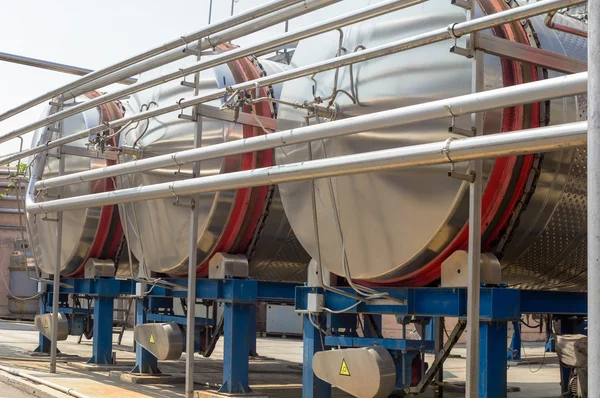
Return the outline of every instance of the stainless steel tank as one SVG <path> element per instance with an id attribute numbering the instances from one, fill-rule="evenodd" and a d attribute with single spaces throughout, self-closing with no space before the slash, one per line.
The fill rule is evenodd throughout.
<path id="1" fill-rule="evenodd" d="M 306 277 L 306 268 L 309 258 L 295 237 L 285 217 L 277 188 L 273 186 L 202 194 L 194 206 L 200 206 L 197 275 L 202 278 L 207 275 L 208 260 L 217 252 L 238 253 L 246 255 L 250 261 L 250 276 L 259 279 L 292 280 L 304 281 Z M 126 225 L 125 232 L 132 251 L 140 263 L 142 274 L 156 273 L 177 276 L 186 274 L 188 269 L 190 222 L 190 198 L 171 198 L 120 205 L 121 218 Z M 198 123 L 181 117 L 178 111 L 122 128 L 120 136 L 121 144 L 139 149 L 139 156 L 125 156 L 119 161 L 130 161 L 192 148 Z M 237 83 L 258 78 L 263 74 L 280 72 L 283 66 L 267 61 L 246 58 L 200 72 L 200 94 Z M 176 80 L 134 95 L 128 103 L 128 114 L 171 104 L 193 95 L 195 89 Z M 205 176 L 274 165 L 273 151 L 264 152 L 201 161 L 200 175 Z M 263 134 L 262 128 L 231 123 L 204 117 L 202 121 L 202 147 Z M 179 167 L 165 168 L 117 177 L 118 188 L 136 187 L 189 178 L 192 172 L 190 163 Z M 171 72 L 196 61 L 191 57 L 186 60 L 165 66 L 161 69 L 144 74 L 142 80 L 163 73 Z M 271 118 L 276 116 L 276 107 L 269 100 L 255 105 L 253 111 L 258 115 Z M 280 86 L 260 90 L 261 97 L 279 97 Z M 215 107 L 221 107 L 223 99 L 206 104 Z M 222 45 L 219 50 L 228 50 L 231 45 Z M 181 112 L 190 116 L 191 108 Z M 252 112 L 247 106 L 242 112 Z M 194 82 L 191 75 L 187 82 Z"/>
<path id="2" fill-rule="evenodd" d="M 453 252 L 467 247 L 468 183 L 446 177 L 449 165 L 442 165 L 316 180 L 316 215 L 318 226 L 319 246 L 315 237 L 310 181 L 296 182 L 279 186 L 283 204 L 294 232 L 308 253 L 336 275 L 343 275 L 342 258 L 347 257 L 351 277 L 367 284 L 421 286 L 431 283 L 440 277 L 440 264 Z M 495 253 L 502 261 L 504 278 L 507 283 L 528 288 L 545 288 L 584 291 L 586 275 L 586 148 L 572 150 L 499 159 L 485 162 L 482 218 L 483 250 Z M 430 45 L 284 83 L 281 100 L 302 103 L 316 96 L 339 105 L 339 117 L 350 117 L 471 93 L 471 60 L 448 51 L 452 45 L 467 46 L 467 37 Z M 339 53 L 359 51 L 465 20 L 465 11 L 444 0 L 432 0 L 423 4 L 344 28 L 342 36 L 336 31 L 300 41 L 291 62 L 292 69 L 334 57 Z M 462 116 L 455 119 L 436 120 L 412 125 L 365 132 L 276 150 L 276 163 L 281 164 L 425 143 L 470 135 L 470 116 Z M 484 135 L 585 119 L 585 98 L 570 98 L 486 112 Z M 582 59 L 586 58 L 586 39 L 550 29 L 544 25 L 544 15 L 521 23 L 507 24 L 484 33 Z M 557 76 L 554 72 L 517 62 L 485 55 L 485 90 Z M 496 0 L 478 0 L 478 15 L 501 11 L 517 4 Z M 374 0 L 347 0 L 330 8 L 333 15 L 378 2 Z M 306 110 L 281 106 L 279 121 L 305 121 Z M 456 164 L 458 171 L 465 171 L 467 164 Z M 449 134 L 450 126 L 462 129 Z M 313 118 L 310 123 L 326 122 Z"/>
<path id="3" fill-rule="evenodd" d="M 9 269 L 9 291 L 13 294 L 8 296 L 8 309 L 11 314 L 22 316 L 38 314 L 39 310 L 39 300 L 36 296 L 38 288 L 38 284 L 35 278 L 36 272 L 33 257 L 27 242 L 19 239 L 15 241 L 15 249 L 10 257 Z M 33 298 L 28 300 L 27 298 Z"/>
<path id="4" fill-rule="evenodd" d="M 115 206 L 64 211 L 63 216 L 63 232 L 60 269 L 61 275 L 71 277 L 83 275 L 83 267 L 88 258 L 115 258 L 122 241 L 122 232 L 118 212 Z M 56 214 L 31 216 L 27 214 L 27 229 L 37 266 L 46 274 L 53 274 L 55 269 L 56 247 Z M 110 103 L 88 110 L 65 119 L 62 128 L 63 137 L 121 117 L 123 113 L 120 105 L 116 103 Z M 35 190 L 33 186 L 38 178 L 50 178 L 58 175 L 59 160 L 56 156 L 56 150 L 51 150 L 49 156 L 38 155 L 28 160 L 34 177 L 30 179 L 28 190 L 33 201 L 53 200 L 58 194 L 58 189 L 49 189 L 46 193 L 33 197 Z M 88 138 L 69 143 L 65 151 L 65 174 L 104 167 L 116 161 L 86 156 L 78 156 L 72 153 L 76 150 L 87 150 Z M 62 198 L 101 192 L 115 189 L 113 179 L 105 179 L 96 181 L 64 186 Z M 37 146 L 57 137 L 57 132 L 46 129 L 40 129 L 34 133 L 31 146 Z M 79 98 L 65 102 L 65 107 L 99 96 L 98 92 L 91 92 Z M 114 136 L 107 141 L 107 145 L 115 146 L 116 139 Z M 43 166 L 39 173 L 35 172 L 38 166 Z M 49 108 L 44 115 L 49 113 Z"/>

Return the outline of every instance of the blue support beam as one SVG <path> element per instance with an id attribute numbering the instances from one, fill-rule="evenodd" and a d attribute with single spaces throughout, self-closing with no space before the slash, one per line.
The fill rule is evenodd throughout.
<path id="1" fill-rule="evenodd" d="M 331 385 L 316 377 L 313 372 L 312 367 L 312 362 L 314 354 L 327 349 L 324 345 L 320 331 L 312 324 L 308 318 L 311 315 L 305 314 L 303 322 L 303 368 L 302 391 L 302 398 L 309 398 L 317 397 L 322 398 L 331 398 Z M 324 323 L 321 316 L 316 316 L 318 323 L 323 327 Z"/>
<path id="2" fill-rule="evenodd" d="M 113 316 L 114 298 L 110 297 L 94 297 L 94 312 L 93 341 L 92 358 L 87 362 L 91 364 L 105 365 L 114 363 L 112 354 Z"/>
<path id="3" fill-rule="evenodd" d="M 480 345 L 479 374 L 479 392 L 478 397 L 483 398 L 506 398 L 507 394 L 507 374 L 506 369 L 507 365 L 506 352 L 507 330 L 507 323 L 503 321 L 485 321 L 480 323 Z"/>
<path id="4" fill-rule="evenodd" d="M 257 309 L 258 309 L 256 305 L 251 305 L 249 319 L 248 327 L 249 339 L 249 355 L 252 357 L 256 357 L 258 356 L 256 344 L 257 344 Z"/>
<path id="5" fill-rule="evenodd" d="M 140 345 L 136 343 L 136 364 L 131 373 L 142 374 L 159 374 L 161 373 L 158 367 L 158 362 L 156 357 Z M 140 325 L 147 322 L 147 315 L 145 309 L 148 303 L 148 299 L 137 298 L 136 301 L 136 325 Z"/>
<path id="6" fill-rule="evenodd" d="M 220 393 L 233 394 L 248 394 L 252 392 L 248 384 L 250 339 L 247 330 L 248 324 L 250 320 L 253 304 L 224 303 L 224 355 L 223 384 L 219 391 Z"/>

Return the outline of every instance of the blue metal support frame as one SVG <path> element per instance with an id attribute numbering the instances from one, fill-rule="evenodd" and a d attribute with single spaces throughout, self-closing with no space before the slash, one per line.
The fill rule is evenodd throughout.
<path id="1" fill-rule="evenodd" d="M 101 278 L 91 279 L 61 279 L 62 285 L 60 288 L 60 295 L 77 294 L 93 296 L 93 318 L 94 316 L 92 357 L 87 363 L 94 364 L 104 365 L 113 363 L 112 346 L 113 315 L 114 299 L 123 294 L 130 295 L 135 292 L 135 282 L 131 280 L 122 280 Z M 75 308 L 61 307 L 58 311 L 68 314 L 85 314 L 91 310 L 84 308 Z M 47 285 L 47 292 L 48 302 L 50 302 L 53 294 L 52 285 Z M 45 312 L 51 311 L 51 305 L 41 309 Z M 39 342 L 42 343 L 45 338 L 42 335 Z"/>
<path id="2" fill-rule="evenodd" d="M 158 367 L 158 362 L 156 357 L 136 342 L 136 364 L 130 373 L 143 374 L 160 374 L 161 372 Z M 145 310 L 147 306 L 148 299 L 142 298 L 136 298 L 136 325 L 147 323 L 147 318 Z"/>
<path id="3" fill-rule="evenodd" d="M 506 352 L 507 330 L 507 322 L 503 321 L 488 321 L 480 323 L 480 334 L 479 377 L 478 396 L 482 398 L 502 398 L 507 396 L 507 375 L 506 371 L 507 365 Z"/>
<path id="4" fill-rule="evenodd" d="M 303 334 L 304 338 L 303 351 L 303 359 L 302 398 L 309 398 L 315 397 L 324 398 L 331 398 L 331 385 L 316 377 L 312 370 L 312 357 L 318 352 L 323 351 L 328 349 L 324 342 L 320 331 L 315 328 L 308 318 L 311 315 L 305 314 L 303 322 Z M 322 316 L 315 316 L 316 320 L 321 327 L 325 327 L 325 323 L 322 319 Z"/>
<path id="5" fill-rule="evenodd" d="M 355 299 L 316 287 L 297 287 L 296 292 L 295 310 L 306 313 L 304 325 L 303 398 L 328 397 L 330 393 L 330 385 L 316 379 L 312 371 L 312 358 L 316 352 L 333 347 L 363 347 L 375 345 L 385 347 L 398 359 L 397 369 L 403 369 L 404 374 L 398 374 L 398 388 L 408 388 L 411 380 L 411 363 L 417 352 L 433 348 L 434 340 L 431 335 L 424 340 L 384 339 L 358 337 L 354 331 L 338 333 L 335 329 L 336 325 L 351 324 L 360 314 L 392 314 L 407 321 L 411 317 L 450 317 L 465 318 L 467 309 L 467 291 L 463 288 L 381 288 L 389 294 L 405 303 L 394 303 L 387 300 L 356 303 Z M 502 287 L 482 287 L 480 293 L 480 356 L 479 397 L 486 398 L 506 397 L 507 322 L 516 322 L 517 340 L 520 340 L 518 325 L 522 314 L 542 314 L 585 315 L 587 311 L 587 295 L 583 293 L 573 293 L 542 291 L 524 291 Z M 307 299 L 310 292 L 324 295 L 324 306 L 334 312 L 343 310 L 343 314 L 328 313 L 326 325 L 333 335 L 325 337 L 307 320 Z"/>
<path id="6" fill-rule="evenodd" d="M 246 279 L 197 279 L 196 284 L 197 298 L 225 303 L 224 316 L 224 380 L 221 392 L 235 394 L 251 392 L 248 382 L 249 354 L 256 351 L 256 304 L 261 301 L 277 303 L 294 303 L 296 284 L 277 282 L 265 282 Z M 136 281 L 99 278 L 95 279 L 62 279 L 61 295 L 74 294 L 93 296 L 94 304 L 93 314 L 94 322 L 93 356 L 87 363 L 102 364 L 109 364 L 113 362 L 112 353 L 112 336 L 113 300 L 122 295 L 135 295 Z M 144 299 L 137 298 L 136 315 L 136 324 L 142 324 L 149 321 L 162 322 L 173 322 L 186 326 L 186 317 L 176 316 L 170 311 L 163 311 L 167 306 L 171 310 L 175 298 L 185 298 L 187 294 L 187 279 L 172 279 L 167 282 L 181 286 L 176 289 L 154 286 Z M 131 372 L 138 373 L 155 374 L 160 373 L 157 363 L 157 359 L 137 344 L 135 368 Z M 61 307 L 62 312 L 72 314 L 86 313 L 90 310 Z M 41 335 L 39 351 L 49 350 L 49 341 Z M 196 325 L 214 324 L 215 320 L 197 317 Z M 163 309 L 162 312 L 150 312 L 145 309 Z M 50 285 L 47 297 L 52 297 L 52 289 Z M 42 312 L 49 309 L 42 303 Z"/>
<path id="7" fill-rule="evenodd" d="M 250 321 L 252 309 L 255 308 L 253 304 L 231 303 L 225 303 L 224 312 L 224 347 L 223 384 L 219 391 L 220 393 L 233 394 L 246 394 L 253 393 L 248 384 L 249 362 L 250 338 L 247 328 Z M 254 333 L 254 341 L 256 338 L 256 333 Z"/>
<path id="8" fill-rule="evenodd" d="M 114 297 L 107 297 L 101 296 L 93 298 L 94 303 L 93 314 L 94 318 L 93 333 L 93 341 L 92 358 L 86 363 L 103 365 L 115 363 L 112 352 Z"/>

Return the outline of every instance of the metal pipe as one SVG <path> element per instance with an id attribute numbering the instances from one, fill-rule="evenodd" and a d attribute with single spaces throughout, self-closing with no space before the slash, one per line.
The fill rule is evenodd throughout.
<path id="1" fill-rule="evenodd" d="M 24 214 L 24 211 L 22 210 L 10 208 L 0 208 L 0 214 Z"/>
<path id="2" fill-rule="evenodd" d="M 474 179 L 469 185 L 469 215 L 468 264 L 467 299 L 467 335 L 466 398 L 475 398 L 479 396 L 478 390 L 479 382 L 479 332 L 480 322 L 479 318 L 480 294 L 481 229 L 481 209 L 483 182 L 483 161 L 479 159 L 471 162 L 471 171 L 474 175 Z M 472 93 L 478 93 L 484 91 L 484 77 L 483 52 L 475 49 L 472 65 Z M 472 113 L 471 119 L 476 136 L 483 136 L 483 113 Z M 469 13 L 473 19 L 475 11 L 472 6 Z M 472 35 L 470 43 L 474 43 L 474 36 Z"/>
<path id="3" fill-rule="evenodd" d="M 11 189 L 17 188 L 17 183 L 11 182 L 2 181 L 1 183 L 0 181 L 0 188 L 4 188 Z M 19 184 L 21 188 L 25 188 L 27 186 L 24 184 Z"/>
<path id="4" fill-rule="evenodd" d="M 138 172 L 204 160 L 256 151 L 264 150 L 321 139 L 408 124 L 484 111 L 511 106 L 521 103 L 531 103 L 546 99 L 577 95 L 585 93 L 587 86 L 587 72 L 544 80 L 446 99 L 404 107 L 387 111 L 288 130 L 255 137 L 218 144 L 197 149 L 192 149 L 92 170 L 70 174 L 65 176 L 36 181 L 35 186 L 36 190 L 46 189 Z"/>
<path id="5" fill-rule="evenodd" d="M 199 45 L 195 43 L 191 44 L 187 48 L 174 50 L 136 65 L 134 65 L 72 90 L 65 94 L 74 98 L 85 93 L 113 83 L 117 79 L 123 78 L 136 75 L 163 65 L 168 64 L 205 50 L 211 50 L 216 46 L 250 34 L 269 27 L 288 19 L 303 15 L 340 1 L 342 0 L 306 0 L 305 3 L 294 5 L 288 8 L 257 18 L 245 23 L 214 34 L 199 41 Z"/>
<path id="6" fill-rule="evenodd" d="M 382 3 L 377 4 L 312 25 L 293 32 L 284 34 L 268 40 L 249 46 L 228 51 L 204 61 L 199 61 L 189 66 L 167 74 L 142 82 L 137 83 L 126 88 L 104 95 L 69 108 L 6 134 L 0 136 L 0 143 L 7 140 L 81 112 L 161 84 L 170 81 L 204 70 L 260 52 L 275 49 L 285 44 L 291 43 L 341 27 L 359 22 L 416 4 L 424 2 L 426 0 L 388 0 Z M 313 3 L 318 4 L 330 3 L 334 0 L 314 0 Z"/>
<path id="7" fill-rule="evenodd" d="M 561 18 L 569 18 L 566 16 L 561 14 L 557 14 L 555 10 L 554 12 L 549 12 L 545 20 L 545 24 L 548 28 L 567 33 L 586 38 L 588 38 L 588 32 L 574 28 L 568 26 L 563 24 L 557 23 L 553 20 L 556 15 L 560 15 Z"/>
<path id="8" fill-rule="evenodd" d="M 40 214 L 58 211 L 94 207 L 177 196 L 187 196 L 203 193 L 284 183 L 368 172 L 472 160 L 524 154 L 584 146 L 586 142 L 587 121 L 520 131 L 459 139 L 406 147 L 383 150 L 296 163 L 171 182 L 55 200 L 30 205 L 26 210 L 31 214 Z"/>
<path id="9" fill-rule="evenodd" d="M 57 224 L 56 229 L 56 244 L 55 263 L 53 279 L 52 310 L 51 341 L 51 348 L 50 353 L 51 357 L 50 364 L 50 373 L 56 373 L 57 348 L 58 326 L 58 310 L 59 302 L 60 280 L 60 272 L 62 256 L 63 222 L 63 216 L 62 211 L 56 211 Z M 59 146 L 58 153 L 59 157 L 58 168 L 59 177 L 65 174 L 65 156 L 61 156 L 61 149 Z M 57 134 L 59 138 L 63 135 L 63 121 L 57 123 L 58 130 Z M 55 109 L 59 111 L 62 106 L 62 97 L 59 99 Z M 63 194 L 64 188 L 61 186 L 58 190 L 59 199 Z"/>
<path id="10" fill-rule="evenodd" d="M 83 77 L 49 92 L 7 111 L 0 115 L 0 122 L 43 102 L 48 101 L 68 91 L 124 68 L 168 51 L 185 45 L 188 43 L 204 38 L 228 28 L 236 26 L 242 23 L 251 21 L 261 16 L 266 15 L 292 5 L 304 2 L 306 0 L 275 0 L 263 5 L 249 10 L 231 17 L 212 25 L 207 26 L 199 30 L 172 40 L 161 45 L 109 66 L 95 71 Z"/>
<path id="11" fill-rule="evenodd" d="M 8 201 L 12 201 L 23 200 L 24 198 L 16 196 L 17 195 L 0 195 L 0 200 Z"/>
<path id="12" fill-rule="evenodd" d="M 588 87 L 588 115 L 589 131 L 587 139 L 588 154 L 587 159 L 587 216 L 588 242 L 587 263 L 588 325 L 588 397 L 600 397 L 600 291 L 598 287 L 600 283 L 600 54 L 598 50 L 600 46 L 600 0 L 590 0 L 588 4 L 588 68 L 589 72 Z"/>
<path id="13" fill-rule="evenodd" d="M 43 69 L 74 75 L 83 76 L 93 72 L 93 70 L 74 66 L 57 63 L 18 55 L 0 52 L 0 61 L 3 61 Z M 119 81 L 118 83 L 129 85 L 138 81 L 134 77 Z"/>
<path id="14" fill-rule="evenodd" d="M 0 226 L 0 230 L 14 230 L 18 231 L 20 230 L 24 230 L 24 227 L 19 226 L 1 225 Z"/>
<path id="15" fill-rule="evenodd" d="M 185 398 L 194 398 L 194 365 L 195 343 L 195 314 L 196 292 L 196 270 L 198 263 L 197 259 L 200 209 L 200 197 L 195 195 L 192 199 L 192 208 L 190 212 L 190 224 L 189 245 L 188 268 L 187 318 L 186 341 L 186 359 L 185 382 Z M 200 106 L 197 106 L 194 110 L 196 129 L 194 137 L 194 148 L 202 148 L 203 119 L 200 113 Z M 198 95 L 200 88 L 200 74 L 199 72 L 194 75 L 195 88 L 193 94 Z M 193 163 L 193 176 L 198 177 L 201 175 L 200 162 Z M 199 54 L 197 59 L 200 60 Z"/>
<path id="16" fill-rule="evenodd" d="M 582 3 L 585 0 L 545 0 L 461 23 L 452 24 L 448 27 L 414 36 L 388 44 L 371 48 L 314 64 L 235 85 L 200 96 L 195 96 L 174 105 L 159 108 L 116 120 L 104 125 L 98 126 L 72 134 L 61 141 L 48 142 L 44 145 L 12 155 L 0 158 L 0 165 L 25 157 L 86 137 L 91 134 L 100 133 L 108 128 L 112 129 L 133 122 L 146 119 L 175 111 L 213 100 L 221 98 L 231 90 L 245 90 L 268 86 L 316 73 L 322 71 L 336 68 L 403 51 L 452 38 L 459 34 L 472 33 L 505 23 L 544 13 L 571 5 Z M 24 133 L 26 129 L 22 128 L 2 136 L 17 135 Z"/>
<path id="17" fill-rule="evenodd" d="M 31 381 L 38 384 L 43 385 L 63 393 L 70 396 L 78 398 L 90 398 L 85 395 L 78 392 L 71 388 L 62 386 L 58 384 L 49 381 L 42 378 L 36 377 L 31 375 L 9 367 L 0 364 L 0 370 L 6 372 L 15 376 L 23 378 Z"/>

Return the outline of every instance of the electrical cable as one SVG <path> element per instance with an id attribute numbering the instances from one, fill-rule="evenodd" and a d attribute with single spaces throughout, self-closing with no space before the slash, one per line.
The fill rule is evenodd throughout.
<path id="1" fill-rule="evenodd" d="M 357 302 L 346 308 L 341 310 L 332 310 L 328 308 L 324 307 L 322 307 L 322 310 L 333 314 L 340 314 L 346 312 L 362 303 L 361 301 L 357 301 Z"/>

